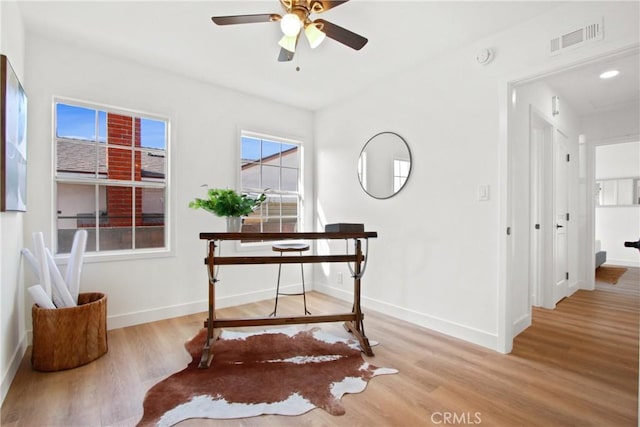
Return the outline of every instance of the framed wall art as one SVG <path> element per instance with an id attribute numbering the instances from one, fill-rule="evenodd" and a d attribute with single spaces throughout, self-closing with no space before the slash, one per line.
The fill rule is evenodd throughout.
<path id="1" fill-rule="evenodd" d="M 27 99 L 26 94 L 6 56 L 0 54 L 0 193 L 0 211 L 26 211 L 27 141 L 26 137 L 27 123 Z"/>

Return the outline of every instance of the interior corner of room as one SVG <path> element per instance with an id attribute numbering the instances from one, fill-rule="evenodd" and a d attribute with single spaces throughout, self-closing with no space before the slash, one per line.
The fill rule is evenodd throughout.
<path id="1" fill-rule="evenodd" d="M 391 2 L 351 1 L 325 15 L 369 39 L 359 51 L 329 37 L 316 47 L 303 40 L 283 56 L 280 25 L 265 22 L 225 26 L 211 23 L 211 16 L 268 12 L 268 2 L 157 2 L 157 29 L 144 2 L 0 2 L 0 53 L 6 55 L 28 98 L 27 211 L 0 211 L 0 390 L 3 401 L 32 341 L 32 300 L 26 290 L 36 280 L 19 253 L 31 244 L 32 233 L 41 231 L 52 248 L 60 242 L 59 185 L 85 185 L 88 179 L 72 166 L 63 180 L 56 175 L 63 144 L 74 145 L 79 141 L 55 135 L 57 103 L 96 109 L 96 127 L 103 111 L 166 122 L 167 146 L 160 157 L 154 147 L 136 147 L 148 162 L 164 161 L 162 173 L 141 178 L 141 190 L 162 193 L 164 235 L 158 250 L 88 253 L 82 276 L 83 290 L 108 295 L 107 327 L 111 333 L 122 328 L 202 313 L 208 309 L 207 243 L 199 238 L 200 233 L 225 231 L 225 219 L 189 207 L 189 202 L 206 194 L 207 188 L 266 190 L 249 184 L 255 170 L 274 166 L 243 152 L 243 137 L 263 146 L 276 142 L 281 160 L 286 146 L 295 146 L 299 167 L 281 167 L 295 175 L 296 195 L 285 188 L 266 193 L 283 217 L 295 217 L 296 232 L 324 232 L 326 224 L 357 223 L 378 235 L 368 243 L 367 264 L 360 297 L 363 309 L 416 328 L 440 334 L 497 355 L 512 353 L 517 336 L 530 329 L 541 309 L 551 311 L 573 297 L 596 289 L 595 270 L 604 265 L 640 269 L 639 251 L 623 244 L 640 239 L 640 4 L 636 2 L 409 2 L 393 6 Z M 223 266 L 215 289 L 218 309 L 271 301 L 281 280 L 278 266 Z M 307 290 L 341 303 L 353 299 L 353 273 L 347 265 L 327 263 L 304 265 Z M 103 192 L 98 182 L 90 206 L 71 215 L 73 223 L 98 229 L 109 221 L 101 215 Z M 223 256 L 261 257 L 273 254 L 272 245 L 222 243 Z M 343 241 L 313 240 L 308 256 L 327 256 L 345 250 Z M 117 187 L 97 163 L 118 161 L 110 154 L 95 154 L 96 180 Z M 282 264 L 282 282 L 299 284 L 300 268 Z M 403 13 L 409 22 L 385 24 L 390 10 Z M 262 219 L 245 221 L 245 227 L 262 227 Z M 605 80 L 601 73 L 618 69 L 619 75 Z M 57 253 L 55 262 L 67 263 L 68 253 Z M 96 132 L 96 153 L 103 144 Z M 68 186 L 68 197 L 81 197 Z"/>

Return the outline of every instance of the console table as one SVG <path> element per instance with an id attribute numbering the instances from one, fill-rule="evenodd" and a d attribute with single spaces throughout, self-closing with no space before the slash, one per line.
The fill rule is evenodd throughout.
<path id="1" fill-rule="evenodd" d="M 219 233 L 200 233 L 200 239 L 207 241 L 208 252 L 205 260 L 208 276 L 208 317 L 206 321 L 207 335 L 199 367 L 204 368 L 209 367 L 214 354 L 212 348 L 214 341 L 218 339 L 222 328 L 237 327 L 333 322 L 344 321 L 344 327 L 357 338 L 365 355 L 374 356 L 364 330 L 363 317 L 360 303 L 361 289 L 361 279 L 366 267 L 366 257 L 362 249 L 362 240 L 366 242 L 365 253 L 368 249 L 368 239 L 377 237 L 377 232 L 285 232 L 279 233 L 221 232 Z M 353 268 L 349 265 L 354 281 L 353 303 L 352 312 L 320 315 L 286 316 L 246 318 L 217 318 L 215 311 L 216 266 L 228 265 L 308 263 L 325 263 L 328 262 L 338 262 L 355 263 Z M 327 239 L 354 240 L 354 254 L 349 254 L 348 245 L 344 254 L 336 255 L 275 256 L 216 256 L 216 248 L 220 241 L 235 240 L 267 241 L 296 240 L 324 240 Z"/>

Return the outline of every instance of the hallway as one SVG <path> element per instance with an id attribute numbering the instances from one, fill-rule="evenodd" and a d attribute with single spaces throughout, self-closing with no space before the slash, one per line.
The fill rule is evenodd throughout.
<path id="1" fill-rule="evenodd" d="M 553 399 L 557 399 L 569 406 L 585 406 L 585 411 L 599 413 L 602 418 L 610 421 L 612 425 L 637 425 L 638 403 L 638 369 L 640 285 L 640 268 L 628 268 L 615 285 L 597 280 L 595 291 L 578 291 L 570 297 L 559 302 L 555 310 L 534 308 L 532 326 L 515 338 L 512 356 L 528 360 L 537 368 L 544 367 L 544 377 L 551 375 L 557 379 Z M 595 396 L 593 390 L 599 390 Z"/>

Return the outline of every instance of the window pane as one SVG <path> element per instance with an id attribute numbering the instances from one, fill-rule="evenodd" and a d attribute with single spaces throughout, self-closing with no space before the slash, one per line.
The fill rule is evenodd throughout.
<path id="1" fill-rule="evenodd" d="M 280 190 L 280 181 L 279 177 L 281 169 L 279 167 L 267 166 L 262 166 L 262 188 L 267 189 Z"/>
<path id="2" fill-rule="evenodd" d="M 104 111 L 98 111 L 98 142 L 101 143 L 105 143 L 107 140 L 107 113 Z"/>
<path id="3" fill-rule="evenodd" d="M 288 169 L 284 168 L 281 169 L 282 177 L 281 190 L 286 191 L 298 191 L 298 169 Z"/>
<path id="4" fill-rule="evenodd" d="M 114 250 L 132 249 L 133 211 L 133 188 L 129 187 L 113 186 L 107 186 L 101 196 L 100 204 L 101 216 L 99 231 L 99 251 Z M 136 199 L 136 206 L 139 210 L 139 205 Z M 101 220 L 104 215 L 106 221 Z M 142 217 L 140 212 L 140 223 Z M 141 194 L 137 199 L 141 199 Z"/>
<path id="5" fill-rule="evenodd" d="M 107 148 L 103 144 L 97 146 L 98 154 L 98 178 L 107 178 Z"/>
<path id="6" fill-rule="evenodd" d="M 241 188 L 262 188 L 260 184 L 260 172 L 261 168 L 259 164 L 244 164 L 241 169 Z"/>
<path id="7" fill-rule="evenodd" d="M 96 155 L 97 145 L 93 144 L 81 143 L 64 140 L 58 140 L 56 146 L 56 172 L 59 174 L 71 173 L 76 174 L 82 174 L 91 177 L 95 177 L 97 166 L 97 157 Z"/>
<path id="8" fill-rule="evenodd" d="M 137 150 L 133 151 L 134 160 L 132 174 L 133 172 L 133 179 L 136 181 L 141 181 L 142 179 L 142 158 L 141 160 L 142 155 L 141 151 Z"/>
<path id="9" fill-rule="evenodd" d="M 133 137 L 134 133 L 133 128 L 133 118 L 130 116 L 126 116 L 113 113 L 107 113 L 107 130 L 108 134 L 107 143 L 114 145 L 120 145 L 129 147 L 133 147 Z M 137 125 L 137 130 L 139 133 L 139 119 L 136 119 Z M 137 140 L 139 146 L 139 139 L 138 141 Z"/>
<path id="10" fill-rule="evenodd" d="M 282 144 L 282 167 L 299 168 L 299 150 L 297 145 L 289 144 Z"/>
<path id="11" fill-rule="evenodd" d="M 267 141 L 263 140 L 262 145 L 262 162 L 268 164 L 278 166 L 280 165 L 280 156 L 281 144 L 276 142 Z"/>
<path id="12" fill-rule="evenodd" d="M 142 180 L 163 181 L 165 180 L 166 161 L 164 152 L 158 150 L 148 151 L 144 150 L 141 154 L 141 176 Z"/>
<path id="13" fill-rule="evenodd" d="M 279 220 L 273 220 L 275 221 L 268 222 L 264 222 L 262 225 L 262 231 L 265 232 L 271 232 L 275 233 L 283 231 Z"/>
<path id="14" fill-rule="evenodd" d="M 262 214 L 264 205 L 252 213 L 245 218 L 244 218 L 241 230 L 243 232 L 262 232 L 261 224 L 262 226 Z"/>
<path id="15" fill-rule="evenodd" d="M 241 137 L 241 159 L 242 165 L 249 162 L 258 162 L 261 157 L 261 141 L 258 139 L 247 137 Z"/>
<path id="16" fill-rule="evenodd" d="M 279 221 L 278 219 L 281 215 L 281 196 L 277 195 L 272 195 L 267 197 L 267 199 L 263 205 L 263 210 L 262 214 L 264 218 L 264 220 L 268 222 Z"/>
<path id="17" fill-rule="evenodd" d="M 108 179 L 127 180 L 132 180 L 132 155 L 133 151 L 128 149 L 124 149 L 109 147 L 106 150 L 107 177 Z"/>
<path id="18" fill-rule="evenodd" d="M 143 188 L 136 191 L 141 191 L 142 205 L 142 224 L 136 226 L 136 248 L 157 248 L 165 246 L 164 220 L 165 202 L 165 189 Z"/>
<path id="19" fill-rule="evenodd" d="M 87 108 L 58 103 L 56 106 L 56 136 L 60 138 L 67 138 L 71 139 L 96 141 L 96 110 Z"/>
<path id="20" fill-rule="evenodd" d="M 297 232 L 298 216 L 298 196 L 282 196 L 282 231 L 285 232 Z"/>
<path id="21" fill-rule="evenodd" d="M 166 150 L 166 123 L 163 121 L 141 118 L 140 121 L 140 133 L 141 139 L 140 146 L 146 148 L 153 148 L 161 150 Z"/>
<path id="22" fill-rule="evenodd" d="M 59 183 L 57 186 L 57 199 L 56 203 L 57 217 L 57 248 L 56 253 L 69 253 L 71 248 L 75 231 L 80 228 L 88 230 L 87 251 L 94 251 L 96 246 L 95 235 L 97 218 L 95 207 L 96 201 L 95 192 L 96 190 L 94 185 L 84 185 Z"/>
<path id="23" fill-rule="evenodd" d="M 298 217 L 298 196 L 282 196 L 281 202 L 282 206 L 281 205 L 282 216 L 291 217 Z"/>

